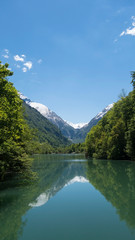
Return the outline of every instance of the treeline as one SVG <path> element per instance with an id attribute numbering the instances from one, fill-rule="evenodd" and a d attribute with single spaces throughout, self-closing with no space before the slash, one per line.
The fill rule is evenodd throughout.
<path id="1" fill-rule="evenodd" d="M 125 97 L 123 96 L 118 102 L 114 104 L 113 108 L 102 118 L 96 126 L 94 126 L 88 134 L 85 141 L 86 145 L 86 154 L 87 156 L 101 159 L 117 159 L 115 160 L 128 159 L 135 160 L 135 74 L 133 71 L 132 76 L 133 91 L 129 93 L 129 95 Z"/>
<path id="2" fill-rule="evenodd" d="M 28 143 L 32 138 L 31 132 L 23 117 L 22 106 L 22 102 L 19 97 L 17 91 L 11 82 L 8 81 L 7 77 L 14 74 L 8 69 L 8 64 L 3 65 L 0 61 L 0 179 L 4 179 L 8 175 L 12 175 L 15 173 L 20 173 L 29 176 L 31 175 L 30 166 L 31 162 L 27 155 L 26 151 Z"/>
<path id="3" fill-rule="evenodd" d="M 85 153 L 85 143 L 76 143 L 78 144 L 73 144 L 66 146 L 62 148 L 57 148 L 55 152 L 56 153 L 62 153 L 65 154 L 63 153 L 69 154 L 73 153 L 77 154 L 81 153 Z"/>
<path id="4" fill-rule="evenodd" d="M 42 142 L 42 143 L 37 140 L 32 139 L 32 140 L 29 141 L 26 147 L 26 152 L 28 155 L 39 154 L 50 154 L 55 152 L 55 148 L 51 146 L 51 145 L 46 142 Z"/>
<path id="5" fill-rule="evenodd" d="M 85 143 L 72 144 L 67 146 L 52 147 L 52 146 L 47 143 L 43 142 L 44 143 L 41 143 L 37 141 L 30 141 L 27 146 L 27 150 L 26 148 L 27 153 L 32 155 L 33 154 L 53 154 L 51 153 L 60 154 L 72 154 L 72 153 L 74 154 L 85 153 Z"/>

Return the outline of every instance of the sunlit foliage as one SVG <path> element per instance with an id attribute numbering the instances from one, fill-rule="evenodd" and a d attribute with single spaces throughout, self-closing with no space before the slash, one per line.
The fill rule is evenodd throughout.
<path id="1" fill-rule="evenodd" d="M 22 102 L 19 97 L 17 91 L 11 82 L 8 81 L 7 77 L 13 75 L 13 74 L 8 68 L 8 64 L 3 65 L 0 61 L 0 179 L 5 179 L 3 178 L 7 175 L 11 175 L 15 173 L 20 173 L 28 171 L 30 165 L 30 161 L 28 159 L 25 149 L 27 145 L 28 141 L 30 141 L 31 137 L 31 133 L 28 127 L 23 118 L 22 107 Z"/>
<path id="2" fill-rule="evenodd" d="M 104 159 L 128 159 L 135 160 L 135 99 L 134 78 L 132 81 L 133 87 L 133 91 L 129 93 L 130 94 L 126 97 L 121 97 L 121 98 L 118 102 L 114 104 L 114 106 L 99 122 L 96 126 L 94 126 L 88 134 L 86 138 L 86 148 L 87 156 L 92 157 Z M 133 77 L 133 72 L 132 75 Z"/>

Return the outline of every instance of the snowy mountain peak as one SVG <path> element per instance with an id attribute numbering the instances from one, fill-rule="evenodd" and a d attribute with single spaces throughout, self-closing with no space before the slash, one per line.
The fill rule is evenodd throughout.
<path id="1" fill-rule="evenodd" d="M 59 128 L 61 127 L 59 126 L 69 126 L 69 124 L 60 117 L 54 112 L 49 109 L 48 107 L 43 104 L 35 102 L 32 101 L 25 96 L 21 93 L 19 91 L 20 98 L 24 101 L 31 107 L 37 110 L 38 111 L 45 117 Z"/>
<path id="2" fill-rule="evenodd" d="M 52 123 L 58 127 L 64 136 L 70 140 L 71 141 L 75 143 L 83 142 L 85 139 L 87 134 L 94 125 L 96 125 L 99 120 L 112 108 L 114 104 L 111 104 L 106 107 L 103 111 L 99 113 L 88 123 L 79 123 L 75 124 L 71 122 L 65 121 L 59 116 L 54 112 L 49 109 L 48 107 L 43 104 L 32 101 L 30 99 L 19 92 L 20 98 L 27 104 L 31 107 L 35 109 Z"/>
<path id="3" fill-rule="evenodd" d="M 24 101 L 30 106 L 33 108 L 34 108 L 38 111 L 44 116 L 47 118 L 48 117 L 52 114 L 52 111 L 48 109 L 48 107 L 40 103 L 34 102 L 33 102 L 21 93 L 19 91 L 20 98 Z"/>
<path id="4" fill-rule="evenodd" d="M 48 109 L 48 107 L 42 104 L 35 102 L 29 102 L 28 104 L 33 108 L 34 108 L 42 114 L 43 116 L 48 117 L 49 117 L 52 112 L 52 111 Z"/>
<path id="5" fill-rule="evenodd" d="M 66 122 L 72 127 L 75 129 L 80 129 L 88 124 L 89 123 L 79 123 L 75 124 L 71 122 L 65 120 L 65 122 Z"/>
<path id="6" fill-rule="evenodd" d="M 102 118 L 113 106 L 115 104 L 110 104 L 104 109 L 103 110 L 103 111 L 97 114 L 95 118 L 96 119 Z"/>
<path id="7" fill-rule="evenodd" d="M 30 98 L 29 100 L 28 97 L 24 96 L 21 92 L 18 92 L 19 95 L 21 99 L 27 103 L 27 102 L 31 102 Z"/>

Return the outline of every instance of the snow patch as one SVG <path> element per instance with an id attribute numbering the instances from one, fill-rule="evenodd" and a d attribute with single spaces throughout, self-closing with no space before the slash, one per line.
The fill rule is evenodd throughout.
<path id="1" fill-rule="evenodd" d="M 49 120 L 54 124 L 59 127 L 59 123 L 61 123 L 61 122 L 66 125 L 67 125 L 69 124 L 65 121 L 54 112 L 52 111 L 46 106 L 40 103 L 34 102 L 29 99 L 21 93 L 19 92 L 20 97 L 23 101 L 27 102 L 25 103 L 27 104 L 38 111 L 45 117 Z"/>
<path id="2" fill-rule="evenodd" d="M 44 105 L 39 103 L 33 102 L 29 102 L 28 105 L 32 107 L 33 108 L 34 108 L 38 111 L 44 116 L 47 117 L 50 113 L 51 115 L 51 111 L 48 109 L 49 108 Z"/>
<path id="3" fill-rule="evenodd" d="M 28 100 L 28 97 L 24 96 L 21 92 L 18 92 L 19 95 L 21 99 L 25 101 Z M 30 101 L 30 100 L 29 99 L 29 101 Z"/>
<path id="4" fill-rule="evenodd" d="M 79 123 L 75 124 L 71 122 L 65 120 L 65 122 L 71 126 L 75 129 L 80 129 L 89 124 L 87 123 Z"/>
<path id="5" fill-rule="evenodd" d="M 74 128 L 75 129 L 80 129 L 88 125 L 88 123 L 77 123 L 75 124 L 71 122 L 64 120 L 60 117 L 54 112 L 52 111 L 46 106 L 40 103 L 34 102 L 29 99 L 21 93 L 19 91 L 20 98 L 24 101 L 30 106 L 38 111 L 45 117 L 49 120 L 59 128 L 60 128 L 61 123 L 62 124 L 66 126 L 70 126 Z M 98 113 L 94 119 L 96 120 L 101 118 L 112 108 L 114 104 L 109 104 L 102 112 Z"/>
<path id="6" fill-rule="evenodd" d="M 113 107 L 114 103 L 113 104 L 109 104 L 104 110 L 96 115 L 95 119 L 97 119 L 101 118 Z"/>

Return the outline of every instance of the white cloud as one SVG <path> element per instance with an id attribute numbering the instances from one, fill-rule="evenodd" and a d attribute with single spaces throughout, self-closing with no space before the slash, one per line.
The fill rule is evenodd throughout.
<path id="1" fill-rule="evenodd" d="M 9 50 L 8 49 L 4 49 L 4 51 L 7 53 L 5 54 L 9 54 Z"/>
<path id="2" fill-rule="evenodd" d="M 127 29 L 125 33 L 125 35 L 130 35 L 135 36 L 135 26 L 134 28 L 130 29 L 132 28 Z"/>
<path id="3" fill-rule="evenodd" d="M 125 31 L 123 31 L 120 35 L 120 37 L 124 35 L 125 35 Z"/>
<path id="4" fill-rule="evenodd" d="M 33 62 L 29 61 L 25 63 L 24 62 L 24 66 L 25 66 L 30 70 L 32 67 L 32 63 Z"/>
<path id="5" fill-rule="evenodd" d="M 10 57 L 7 55 L 1 55 L 5 58 L 8 59 Z"/>
<path id="6" fill-rule="evenodd" d="M 24 58 L 27 56 L 23 54 L 20 56 Z"/>
<path id="7" fill-rule="evenodd" d="M 42 59 L 40 59 L 37 61 L 40 65 L 42 63 Z"/>
<path id="8" fill-rule="evenodd" d="M 127 29 L 120 34 L 120 38 L 121 37 L 125 35 L 128 35 L 135 36 L 135 17 L 133 16 L 131 17 L 132 21 L 132 27 L 127 28 Z"/>
<path id="9" fill-rule="evenodd" d="M 24 62 L 24 58 L 19 56 L 20 55 L 15 55 L 14 58 L 15 61 L 19 61 Z"/>
<path id="10" fill-rule="evenodd" d="M 23 67 L 22 70 L 23 72 L 27 72 L 27 68 L 25 67 Z"/>
<path id="11" fill-rule="evenodd" d="M 4 49 L 4 53 L 5 52 L 2 56 L 7 59 L 9 58 L 9 50 L 8 49 Z"/>

